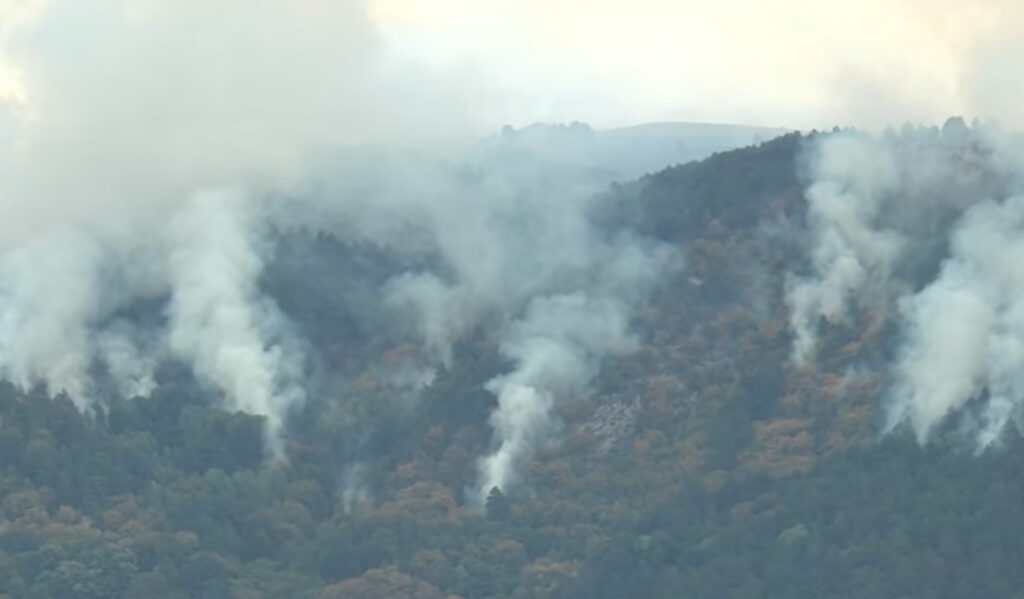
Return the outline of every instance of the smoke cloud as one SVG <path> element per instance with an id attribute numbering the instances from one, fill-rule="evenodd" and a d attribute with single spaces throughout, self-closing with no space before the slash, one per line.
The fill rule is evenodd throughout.
<path id="1" fill-rule="evenodd" d="M 279 336 L 288 328 L 282 325 L 283 317 L 270 299 L 262 296 L 256 282 L 264 264 L 253 239 L 251 206 L 239 192 L 212 191 L 196 195 L 170 225 L 171 247 L 169 255 L 169 278 L 171 285 L 169 348 L 192 365 L 199 379 L 211 384 L 224 393 L 232 408 L 266 417 L 270 448 L 275 455 L 281 455 L 280 434 L 288 410 L 304 398 L 298 383 L 302 373 L 301 360 Z"/>
<path id="2" fill-rule="evenodd" d="M 980 451 L 996 442 L 1009 423 L 1018 421 L 1024 396 L 1024 338 L 1021 278 L 1016 271 L 1024 249 L 1020 241 L 1024 216 L 1019 138 L 990 126 L 967 127 L 960 119 L 950 119 L 942 130 L 906 127 L 900 134 L 890 132 L 878 138 L 850 133 L 827 135 L 811 148 L 811 181 L 807 189 L 808 221 L 812 234 L 811 277 L 793 278 L 787 290 L 793 336 L 793 357 L 800 363 L 811 359 L 818 335 L 834 333 L 833 325 L 849 324 L 851 319 L 868 311 L 879 313 L 892 324 L 898 343 L 891 372 L 886 431 L 907 423 L 922 444 L 954 414 L 962 414 Z"/>
<path id="3" fill-rule="evenodd" d="M 101 294 L 97 264 L 100 248 L 88 237 L 69 233 L 43 237 L 2 256 L 0 265 L 0 374 L 26 389 L 41 384 L 52 394 L 65 392 L 82 407 L 89 392 L 89 370 L 91 363 L 90 324 L 102 315 L 104 299 Z"/>
<path id="4" fill-rule="evenodd" d="M 497 435 L 498 447 L 494 452 L 480 461 L 480 481 L 477 498 L 481 506 L 492 488 L 505 488 L 515 481 L 515 468 L 538 444 L 551 434 L 551 412 L 558 398 L 583 392 L 596 373 L 598 360 L 602 357 L 625 353 L 635 348 L 636 341 L 629 333 L 626 307 L 608 299 L 594 300 L 582 294 L 542 297 L 532 301 L 523 317 L 512 324 L 501 346 L 501 353 L 515 361 L 515 370 L 488 382 L 486 387 L 498 398 L 498 407 L 489 420 Z"/>
<path id="5" fill-rule="evenodd" d="M 786 294 L 791 308 L 791 327 L 794 337 L 793 356 L 796 363 L 804 363 L 814 355 L 818 322 L 823 318 L 830 323 L 848 323 L 850 302 L 860 294 L 885 281 L 900 247 L 900 238 L 895 232 L 877 229 L 886 195 L 894 192 L 898 182 L 898 174 L 892 154 L 883 144 L 866 137 L 846 134 L 830 137 L 817 148 L 812 167 L 814 182 L 807 190 L 808 218 L 815 239 L 811 256 L 813 277 L 791 280 Z"/>
<path id="6" fill-rule="evenodd" d="M 123 396 L 146 395 L 155 387 L 154 373 L 160 361 L 174 357 L 191 366 L 199 379 L 224 396 L 228 406 L 267 417 L 270 449 L 280 453 L 280 433 L 287 413 L 304 395 L 296 384 L 303 361 L 289 341 L 290 325 L 258 285 L 270 247 L 262 197 L 298 186 L 311 156 L 327 147 L 375 142 L 401 143 L 441 142 L 474 130 L 463 108 L 473 82 L 455 84 L 441 73 L 423 71 L 391 58 L 380 45 L 362 2 L 133 2 L 53 1 L 0 3 L 0 375 L 25 388 L 42 385 L 51 393 L 65 393 L 84 409 L 91 409 L 101 393 L 95 374 L 103 372 Z M 166 321 L 139 326 L 121 313 L 137 301 L 167 301 Z M 405 102 L 412 89 L 421 102 Z"/>
<path id="7" fill-rule="evenodd" d="M 897 366 L 898 382 L 894 394 L 895 402 L 889 415 L 889 428 L 904 420 L 910 423 L 922 442 L 944 418 L 973 400 L 984 399 L 977 441 L 980 450 L 995 442 L 1012 418 L 1019 418 L 1024 402 L 1024 306 L 1021 300 L 1024 282 L 1019 272 L 1019 260 L 1024 257 L 1024 197 L 1016 196 L 1000 202 L 989 200 L 971 208 L 956 226 L 950 255 L 937 278 L 921 291 L 903 301 L 902 310 L 907 329 L 907 341 Z"/>
<path id="8" fill-rule="evenodd" d="M 436 370 L 453 367 L 455 344 L 483 330 L 513 368 L 486 384 L 499 403 L 492 418 L 495 451 L 479 463 L 479 490 L 516 484 L 516 470 L 557 428 L 554 415 L 559 400 L 586 392 L 602 360 L 636 347 L 630 318 L 672 253 L 655 243 L 600 227 L 590 218 L 595 194 L 609 179 L 584 165 L 554 165 L 527 152 L 505 152 L 500 137 L 475 146 L 461 141 L 478 133 L 477 116 L 490 92 L 480 80 L 399 59 L 381 42 L 362 1 L 119 2 L 54 0 L 1 5 L 0 76 L 0 375 L 20 386 L 67 394 L 82 410 L 98 409 L 109 395 L 146 396 L 156 388 L 161 364 L 179 361 L 228 408 L 265 417 L 268 453 L 284 458 L 287 423 L 311 393 L 305 382 L 318 356 L 263 280 L 282 230 L 328 231 L 344 243 L 367 244 L 396 258 L 383 282 L 345 281 L 338 285 L 367 285 L 353 296 L 381 298 L 352 308 L 372 338 L 414 340 L 422 346 L 390 373 L 393 387 L 415 392 L 431 384 Z"/>
<path id="9" fill-rule="evenodd" d="M 428 353 L 425 368 L 439 369 L 451 366 L 453 344 L 482 327 L 498 338 L 500 353 L 514 362 L 513 370 L 486 383 L 499 402 L 490 420 L 494 433 L 494 452 L 480 461 L 478 485 L 469 492 L 469 499 L 480 506 L 493 486 L 507 491 L 518 482 L 517 469 L 537 447 L 555 439 L 554 410 L 559 401 L 584 393 L 603 359 L 629 351 L 637 344 L 630 327 L 631 316 L 675 254 L 668 246 L 617 231 L 603 230 L 591 217 L 600 178 L 549 169 L 545 162 L 526 156 L 501 155 L 497 161 L 486 147 L 484 153 L 468 155 L 467 167 L 457 168 L 412 160 L 412 165 L 388 161 L 387 171 L 401 170 L 407 177 L 362 176 L 362 194 L 372 188 L 373 203 L 346 201 L 331 205 L 325 222 L 337 222 L 336 233 L 370 240 L 400 252 L 415 252 L 436 257 L 433 265 L 395 275 L 383 287 L 386 306 L 412 319 L 414 334 Z M 332 197 L 355 197 L 349 177 L 329 185 Z"/>

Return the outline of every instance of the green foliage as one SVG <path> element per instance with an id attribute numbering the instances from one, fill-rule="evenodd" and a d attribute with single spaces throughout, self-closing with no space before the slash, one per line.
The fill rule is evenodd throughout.
<path id="1" fill-rule="evenodd" d="M 509 517 L 510 510 L 509 503 L 507 498 L 498 487 L 493 487 L 490 491 L 486 499 L 485 506 L 485 510 L 488 517 L 493 520 L 503 520 Z"/>

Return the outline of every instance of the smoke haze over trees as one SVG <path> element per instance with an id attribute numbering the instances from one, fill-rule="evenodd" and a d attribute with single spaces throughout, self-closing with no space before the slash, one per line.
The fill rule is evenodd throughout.
<path id="1" fill-rule="evenodd" d="M 818 131 L 670 122 L 607 129 L 582 123 L 492 126 L 502 78 L 396 54 L 375 16 L 382 7 L 357 1 L 0 2 L 0 599 L 376 597 L 545 599 L 647 597 L 1011 597 L 1024 593 L 1020 451 L 1024 419 L 1024 143 L 994 75 L 1012 70 L 1012 31 L 999 31 L 963 65 L 972 106 L 994 106 L 1007 124 L 953 117 L 940 124 Z"/>

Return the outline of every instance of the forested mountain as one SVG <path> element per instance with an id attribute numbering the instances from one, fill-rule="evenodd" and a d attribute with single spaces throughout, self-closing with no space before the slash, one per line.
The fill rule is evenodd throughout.
<path id="1" fill-rule="evenodd" d="M 951 363 L 971 362 L 973 353 L 932 360 L 924 311 L 951 270 L 977 272 L 970 233 L 989 211 L 1009 207 L 1018 184 L 1008 138 L 952 119 L 942 130 L 910 128 L 875 139 L 850 132 L 791 134 L 602 188 L 583 205 L 590 230 L 579 245 L 570 226 L 538 231 L 527 210 L 456 221 L 471 256 L 503 241 L 461 229 L 497 219 L 542 251 L 550 272 L 522 247 L 508 261 L 525 273 L 500 270 L 499 300 L 476 304 L 448 291 L 469 278 L 442 241 L 422 238 L 404 222 L 374 221 L 378 235 L 279 220 L 265 233 L 266 261 L 256 283 L 290 333 L 273 347 L 302 354 L 302 401 L 287 402 L 284 417 L 219 400 L 216 378 L 178 354 L 160 355 L 143 392 L 126 393 L 113 362 L 92 364 L 91 402 L 38 385 L 3 383 L 0 387 L 0 595 L 14 599 L 197 598 L 494 599 L 1024 597 L 1024 474 L 1011 375 L 973 370 L 956 379 Z M 160 288 L 115 308 L 103 321 L 163 327 L 180 319 L 182 299 Z M 459 185 L 491 190 L 487 165 L 460 169 Z M 438 339 L 453 310 L 478 314 L 451 338 Z M 384 310 L 426 291 L 438 300 L 411 310 Z M 925 399 L 912 374 L 931 368 L 938 383 Z M 931 399 L 965 380 L 976 381 L 937 408 Z M 488 457 L 507 455 L 515 474 L 488 468 Z M 1003 214 L 1011 238 L 1024 221 Z M 1002 307 L 1012 292 L 989 288 Z M 531 389 L 540 399 L 513 403 Z M 558 213 L 555 198 L 535 199 Z M 941 315 L 963 305 L 938 303 Z M 314 193 L 338 192 L 329 181 Z"/>

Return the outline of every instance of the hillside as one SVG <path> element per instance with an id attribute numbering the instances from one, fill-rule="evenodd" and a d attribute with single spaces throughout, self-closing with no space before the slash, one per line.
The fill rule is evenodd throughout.
<path id="1" fill-rule="evenodd" d="M 489 138 L 480 143 L 477 151 L 484 156 L 495 155 L 506 161 L 528 156 L 550 168 L 565 170 L 578 169 L 607 182 L 630 180 L 662 169 L 666 166 L 700 160 L 715 153 L 759 143 L 786 133 L 786 129 L 723 124 L 676 122 L 663 122 L 604 129 L 594 128 L 584 123 L 565 125 L 536 124 L 516 129 L 507 126 L 500 135 Z"/>
<path id="2" fill-rule="evenodd" d="M 904 417 L 892 408 L 906 348 L 926 326 L 900 328 L 917 295 L 930 288 L 958 247 L 954 223 L 988 197 L 1009 197 L 1018 185 L 977 130 L 965 134 L 953 120 L 944 130 L 907 130 L 889 140 L 897 169 L 911 156 L 967 166 L 953 182 L 938 177 L 910 187 L 901 171 L 879 193 L 824 157 L 834 144 L 861 139 L 849 132 L 790 134 L 612 185 L 583 205 L 593 231 L 530 221 L 530 206 L 477 218 L 472 205 L 461 206 L 454 238 L 474 255 L 489 252 L 481 243 L 518 243 L 499 273 L 498 300 L 477 305 L 453 291 L 478 265 L 462 266 L 443 242 L 417 235 L 416 218 L 439 218 L 425 208 L 406 221 L 384 219 L 355 233 L 305 224 L 271 227 L 266 262 L 257 282 L 292 336 L 274 346 L 303 354 L 303 401 L 291 403 L 279 429 L 267 424 L 275 416 L 224 404 L 202 371 L 180 356 L 160 360 L 150 394 L 120 395 L 116 372 L 96 374 L 99 400 L 83 410 L 67 395 L 5 383 L 0 388 L 0 596 L 15 598 L 338 598 L 591 599 L 637 597 L 1012 597 L 1024 594 L 1020 438 L 1011 424 L 997 430 L 999 442 L 976 453 L 971 421 L 985 421 L 985 399 L 1001 393 L 995 382 L 939 415 L 922 436 L 913 402 Z M 905 253 L 884 263 L 868 251 L 857 255 L 863 275 L 839 286 L 844 311 L 819 298 L 807 311 L 813 331 L 801 330 L 802 298 L 824 296 L 837 250 L 821 251 L 834 229 L 844 241 L 900 234 Z M 120 307 L 108 317 L 138 326 L 175 320 L 175 293 L 162 290 Z M 879 206 L 854 229 L 814 185 L 835 180 L 858 207 L 877 197 Z M 519 430 L 496 417 L 512 393 L 532 388 L 548 404 L 515 404 L 531 416 Z M 518 442 L 531 447 L 510 457 L 515 472 L 492 486 L 481 461 Z M 382 308 L 431 289 L 430 318 Z M 480 313 L 446 343 L 438 337 L 452 310 Z M 457 185 L 493 189 L 486 165 L 459 171 Z M 517 236 L 496 239 L 464 229 L 496 219 Z M 942 210 L 897 210 L 920 196 Z M 814 337 L 812 357 L 795 355 L 804 333 Z M 267 454 L 267 432 L 280 431 L 280 452 Z M 427 191 L 422 174 L 401 184 Z M 531 362 L 537 338 L 546 341 L 538 363 Z"/>

